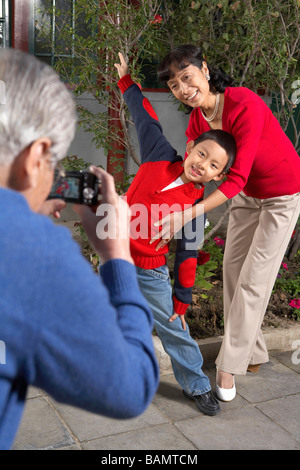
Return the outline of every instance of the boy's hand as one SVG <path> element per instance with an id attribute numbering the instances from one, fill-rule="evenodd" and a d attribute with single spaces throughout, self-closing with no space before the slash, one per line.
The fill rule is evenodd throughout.
<path id="1" fill-rule="evenodd" d="M 169 322 L 173 322 L 179 315 L 180 317 L 180 319 L 182 324 L 183 330 L 186 330 L 186 324 L 185 320 L 184 315 L 180 315 L 176 313 L 175 313 L 169 318 Z"/>
<path id="2" fill-rule="evenodd" d="M 120 78 L 128 74 L 128 66 L 126 62 L 122 53 L 120 52 L 119 51 L 118 56 L 119 54 L 120 64 L 116 63 L 114 65 L 116 68 L 118 72 Z"/>

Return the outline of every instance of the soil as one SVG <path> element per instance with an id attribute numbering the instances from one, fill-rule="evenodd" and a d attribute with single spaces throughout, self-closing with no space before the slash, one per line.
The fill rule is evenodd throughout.
<path id="1" fill-rule="evenodd" d="M 213 288 L 209 291 L 199 289 L 196 285 L 193 289 L 192 304 L 188 309 L 186 315 L 186 319 L 189 325 L 191 335 L 196 339 L 202 339 L 217 335 L 223 335 L 223 282 L 222 269 L 218 268 L 215 276 L 209 280 L 213 284 Z M 266 312 L 262 326 L 262 329 L 271 328 L 287 328 L 298 323 L 294 314 L 294 310 L 289 304 L 293 297 L 285 291 L 276 289 L 278 290 L 273 290 Z M 283 262 L 288 263 L 288 276 L 292 278 L 299 274 L 299 256 L 292 261 L 284 259 Z M 173 272 L 170 268 L 171 278 Z M 202 298 L 203 295 L 209 298 Z"/>

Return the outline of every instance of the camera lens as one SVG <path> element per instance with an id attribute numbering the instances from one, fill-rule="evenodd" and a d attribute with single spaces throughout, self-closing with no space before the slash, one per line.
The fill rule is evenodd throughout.
<path id="1" fill-rule="evenodd" d="M 94 189 L 87 187 L 89 188 L 84 188 L 83 191 L 83 195 L 85 199 L 92 199 L 94 197 L 95 193 Z"/>

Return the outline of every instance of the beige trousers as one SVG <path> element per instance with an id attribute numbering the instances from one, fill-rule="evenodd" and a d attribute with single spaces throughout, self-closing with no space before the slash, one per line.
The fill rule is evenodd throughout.
<path id="1" fill-rule="evenodd" d="M 268 361 L 268 353 L 261 330 L 261 325 L 279 269 L 300 212 L 300 193 L 292 195 L 265 199 L 258 199 L 247 196 L 242 192 L 233 198 L 229 221 L 223 265 L 224 289 L 224 336 L 221 348 L 216 361 L 217 369 L 227 372 L 242 375 L 246 374 L 248 364 L 260 364 Z"/>

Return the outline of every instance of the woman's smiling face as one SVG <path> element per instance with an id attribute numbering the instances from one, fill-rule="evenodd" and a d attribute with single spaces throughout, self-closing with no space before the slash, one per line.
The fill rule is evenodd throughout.
<path id="1" fill-rule="evenodd" d="M 185 104 L 191 107 L 204 107 L 208 106 L 210 100 L 211 94 L 208 80 L 205 75 L 209 73 L 208 67 L 204 61 L 202 69 L 200 69 L 194 65 L 189 65 L 185 68 L 181 70 L 177 69 L 173 66 L 170 69 L 174 75 L 167 83 L 170 89 L 176 98 Z"/>

